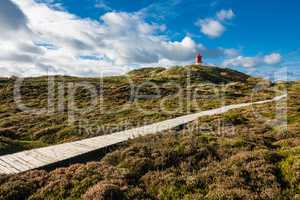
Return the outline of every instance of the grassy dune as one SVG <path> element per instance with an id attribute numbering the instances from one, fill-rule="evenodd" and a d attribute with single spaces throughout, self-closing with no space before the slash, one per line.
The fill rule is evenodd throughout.
<path id="1" fill-rule="evenodd" d="M 241 73 L 232 70 L 201 66 L 187 66 L 185 67 L 174 67 L 169 69 L 159 68 L 148 68 L 132 71 L 123 76 L 106 77 L 102 80 L 98 78 L 49 77 L 54 80 L 53 92 L 53 106 L 50 112 L 39 113 L 40 109 L 48 109 L 48 77 L 26 78 L 22 83 L 20 89 L 23 104 L 27 107 L 36 111 L 34 112 L 25 112 L 17 106 L 14 96 L 14 89 L 15 79 L 0 79 L 0 155 L 40 147 L 111 133 L 111 131 L 118 131 L 148 124 L 202 110 L 220 107 L 226 104 L 251 101 L 253 90 L 259 81 L 263 85 L 268 83 L 260 79 L 255 79 Z M 90 92 L 85 88 L 78 86 L 74 93 L 74 104 L 80 111 L 70 108 L 69 84 L 77 84 L 86 83 L 95 90 L 96 96 L 91 96 Z M 266 99 L 274 96 L 271 85 L 253 95 L 254 100 Z M 73 113 L 74 121 L 69 123 L 69 112 Z M 92 100 L 97 100 L 96 104 L 91 109 Z M 61 99 L 58 94 L 62 93 Z"/>

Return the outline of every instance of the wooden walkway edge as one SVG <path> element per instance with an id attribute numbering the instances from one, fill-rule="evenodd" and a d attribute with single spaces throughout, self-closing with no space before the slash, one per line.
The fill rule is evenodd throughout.
<path id="1" fill-rule="evenodd" d="M 108 135 L 105 135 L 73 142 L 50 146 L 21 152 L 17 153 L 0 156 L 0 174 L 13 174 L 43 167 L 85 154 L 126 141 L 135 137 L 158 133 L 163 131 L 168 130 L 193 121 L 198 119 L 199 117 L 208 116 L 225 113 L 230 110 L 245 107 L 256 104 L 262 104 L 281 100 L 287 96 L 286 94 L 284 95 L 275 97 L 275 98 L 268 100 L 251 103 L 246 103 L 224 106 L 220 108 L 204 111 L 175 118 L 137 128 L 132 129 L 119 132 Z"/>

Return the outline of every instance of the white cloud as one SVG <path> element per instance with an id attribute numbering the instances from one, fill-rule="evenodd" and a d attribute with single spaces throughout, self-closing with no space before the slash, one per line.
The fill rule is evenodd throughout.
<path id="1" fill-rule="evenodd" d="M 109 6 L 102 0 L 98 0 L 95 5 L 96 8 L 104 9 L 106 11 L 112 11 L 113 9 Z"/>
<path id="2" fill-rule="evenodd" d="M 200 28 L 201 32 L 211 38 L 216 38 L 221 36 L 226 31 L 226 27 L 224 26 L 222 22 L 225 22 L 226 20 L 230 20 L 235 16 L 234 12 L 230 9 L 231 10 L 222 10 L 216 13 L 216 17 L 212 18 L 198 19 L 198 21 L 194 24 Z"/>
<path id="3" fill-rule="evenodd" d="M 224 21 L 224 20 L 228 20 L 232 19 L 235 15 L 232 9 L 228 9 L 230 10 L 221 10 L 216 14 L 218 19 Z"/>
<path id="4" fill-rule="evenodd" d="M 272 54 L 261 56 L 249 57 L 239 56 L 232 58 L 224 60 L 223 64 L 224 66 L 239 67 L 245 67 L 247 68 L 258 67 L 266 65 L 273 65 L 279 63 L 281 60 L 281 55 L 278 53 L 272 53 Z"/>
<path id="5" fill-rule="evenodd" d="M 232 48 L 228 49 L 224 49 L 224 54 L 225 56 L 230 58 L 239 56 L 240 53 L 239 50 Z"/>
<path id="6" fill-rule="evenodd" d="M 0 25 L 1 23 L 0 29 L 0 33 L 2 36 L 3 38 L 3 34 L 10 33 L 16 31 L 24 31 L 27 29 L 26 25 L 27 21 L 26 17 L 23 13 L 19 8 L 19 7 L 12 2 L 7 0 L 2 0 L 0 6 Z"/>
<path id="7" fill-rule="evenodd" d="M 201 32 L 206 35 L 212 38 L 216 38 L 221 36 L 224 32 L 226 30 L 224 26 L 218 21 L 213 19 L 200 19 L 196 24 L 201 28 Z"/>
<path id="8" fill-rule="evenodd" d="M 227 59 L 223 62 L 224 67 L 225 66 L 234 67 L 244 67 L 248 68 L 255 67 L 258 62 L 258 58 L 254 57 L 248 57 L 238 56 L 238 57 Z"/>
<path id="9" fill-rule="evenodd" d="M 264 61 L 266 64 L 270 64 L 271 65 L 280 63 L 281 59 L 281 55 L 278 53 L 272 53 L 272 54 L 264 56 Z"/>

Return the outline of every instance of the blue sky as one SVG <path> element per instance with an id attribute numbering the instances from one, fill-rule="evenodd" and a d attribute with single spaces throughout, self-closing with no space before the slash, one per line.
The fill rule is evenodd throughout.
<path id="1" fill-rule="evenodd" d="M 245 53 L 255 55 L 258 53 L 277 51 L 284 53 L 288 53 L 298 49 L 300 44 L 299 40 L 300 32 L 300 27 L 298 26 L 300 22 L 300 2 L 293 0 L 276 0 L 272 1 L 264 0 L 239 1 L 233 0 L 220 1 L 212 0 L 187 0 L 183 1 L 177 0 L 149 1 L 151 0 L 130 1 L 126 0 L 122 1 L 118 0 L 101 1 L 89 0 L 73 1 L 75 0 L 55 1 L 61 3 L 67 10 L 81 17 L 91 18 L 96 20 L 107 11 L 128 12 L 138 12 L 146 8 L 149 8 L 148 22 L 159 22 L 167 25 L 170 38 L 179 39 L 183 37 L 187 34 L 191 34 L 195 36 L 195 40 L 206 44 L 213 47 L 223 46 L 230 48 L 232 47 L 245 48 Z M 234 20 L 229 23 L 227 32 L 222 37 L 212 40 L 198 33 L 200 29 L 194 25 L 195 21 L 200 18 L 213 17 L 217 11 L 223 9 L 232 9 L 236 16 Z M 158 17 L 156 19 L 154 15 L 160 15 L 159 11 L 163 12 L 163 18 Z M 95 8 L 96 2 L 104 7 L 99 6 Z M 172 3 L 176 5 L 168 6 Z"/>
<path id="2" fill-rule="evenodd" d="M 204 54 L 206 62 L 224 67 L 228 67 L 256 75 L 267 76 L 282 68 L 287 67 L 291 79 L 300 79 L 300 43 L 298 38 L 300 34 L 299 17 L 300 2 L 293 0 L 255 0 L 249 1 L 225 0 L 160 0 L 156 1 L 144 0 L 135 1 L 123 0 L 79 0 L 4 0 L 0 5 L 6 1 L 13 3 L 26 19 L 24 26 L 29 35 L 27 44 L 38 51 L 43 51 L 38 60 L 34 59 L 30 64 L 30 55 L 25 55 L 19 47 L 23 45 L 12 43 L 20 51 L 19 56 L 22 62 L 13 69 L 4 67 L 17 61 L 0 63 L 0 71 L 5 75 L 18 74 L 31 75 L 47 73 L 54 73 L 87 76 L 99 75 L 103 71 L 112 71 L 116 73 L 138 67 L 163 65 L 188 64 L 192 62 L 194 54 L 199 51 Z M 0 21 L 0 27 L 4 28 L 9 23 Z M 50 62 L 53 58 L 60 58 L 59 62 Z M 68 67 L 68 57 L 70 62 L 74 69 Z M 64 35 L 61 31 L 65 28 L 67 29 Z M 96 42 L 90 41 L 93 36 Z"/>

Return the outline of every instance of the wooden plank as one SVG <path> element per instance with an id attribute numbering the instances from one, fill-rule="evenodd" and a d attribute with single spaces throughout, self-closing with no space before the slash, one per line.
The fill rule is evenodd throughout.
<path id="1" fill-rule="evenodd" d="M 28 164 L 28 162 L 26 162 L 22 161 L 19 157 L 15 155 L 13 155 L 6 157 L 6 160 L 5 161 L 11 165 L 12 166 L 13 166 L 20 171 L 25 171 L 34 167 L 36 165 L 32 164 Z"/>
<path id="2" fill-rule="evenodd" d="M 9 171 L 15 173 L 19 173 L 20 171 L 16 168 L 14 168 L 16 167 L 12 165 L 5 160 L 7 159 L 1 159 L 0 157 L 0 162 L 2 167 L 3 165 L 6 169 L 6 171 Z M 3 170 L 3 173 L 1 170 L 0 174 L 5 174 Z"/>
<path id="3" fill-rule="evenodd" d="M 15 169 L 10 166 L 8 166 L 5 164 L 6 163 L 0 160 L 0 168 L 1 174 L 9 174 L 18 173 L 19 171 Z"/>

